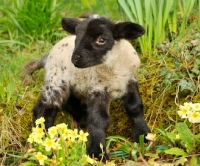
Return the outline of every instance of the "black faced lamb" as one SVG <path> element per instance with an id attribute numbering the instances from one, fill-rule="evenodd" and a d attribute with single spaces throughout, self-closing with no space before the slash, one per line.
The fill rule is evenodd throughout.
<path id="1" fill-rule="evenodd" d="M 100 143 L 103 145 L 103 149 L 105 152 L 106 133 L 109 123 L 109 106 L 111 101 L 117 99 L 121 98 L 132 124 L 133 130 L 133 140 L 138 142 L 139 135 L 146 134 L 150 132 L 144 118 L 142 101 L 139 93 L 136 75 L 136 71 L 140 64 L 140 60 L 134 48 L 126 39 L 135 39 L 141 36 L 145 33 L 144 28 L 137 24 L 129 22 L 124 22 L 114 23 L 107 19 L 96 15 L 83 20 L 72 18 L 63 18 L 62 23 L 63 29 L 70 33 L 74 34 L 63 39 L 56 44 L 49 53 L 39 60 L 45 67 L 46 72 L 43 89 L 37 103 L 33 109 L 33 123 L 40 117 L 45 117 L 45 127 L 48 128 L 52 126 L 57 111 L 61 107 L 70 113 L 73 117 L 82 127 L 86 127 L 89 133 L 87 151 L 90 156 L 98 157 L 101 152 Z M 108 157 L 105 154 L 105 159 Z"/>

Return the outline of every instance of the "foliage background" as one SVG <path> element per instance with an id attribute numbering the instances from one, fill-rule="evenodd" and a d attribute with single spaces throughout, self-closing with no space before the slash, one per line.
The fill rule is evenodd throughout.
<path id="1" fill-rule="evenodd" d="M 138 73 L 138 77 L 140 85 L 140 90 L 143 100 L 146 120 L 152 131 L 156 132 L 156 128 L 166 129 L 172 127 L 179 118 L 176 115 L 177 105 L 187 101 L 198 102 L 200 101 L 200 37 L 199 0 L 194 0 L 194 5 L 189 16 L 184 16 L 184 11 L 177 7 L 169 8 L 169 14 L 165 24 L 161 24 L 163 35 L 163 41 L 156 41 L 157 27 L 151 21 L 149 24 L 155 27 L 149 27 L 145 23 L 145 19 L 140 22 L 134 14 L 132 10 L 131 1 L 111 0 L 107 1 L 103 0 L 90 0 L 89 3 L 85 0 L 43 0 L 39 1 L 35 0 L 27 1 L 29 0 L 0 0 L 0 93 L 0 156 L 2 163 L 6 162 L 9 163 L 16 158 L 8 158 L 5 153 L 16 151 L 24 151 L 25 141 L 31 129 L 31 123 L 32 107 L 36 102 L 40 92 L 43 80 L 44 73 L 43 69 L 34 73 L 35 82 L 28 86 L 24 86 L 21 78 L 24 65 L 31 60 L 36 59 L 50 50 L 54 44 L 66 35 L 60 25 L 60 21 L 61 17 L 77 17 L 83 13 L 87 12 L 91 12 L 106 16 L 115 21 L 122 20 L 130 20 L 139 23 L 145 27 L 148 34 L 138 41 L 134 41 L 133 44 L 139 53 L 142 63 Z M 108 130 L 108 135 L 123 135 L 130 139 L 131 133 L 131 127 L 120 100 L 112 103 L 110 111 L 111 117 L 111 124 Z M 66 114 L 59 112 L 55 123 L 64 122 L 73 124 Z M 152 19 L 157 20 L 162 20 L 163 11 L 158 19 L 155 18 L 159 13 L 159 6 L 155 6 L 154 12 L 158 12 Z M 175 30 L 171 25 L 169 18 L 174 19 L 176 23 Z M 146 16 L 141 11 L 137 12 L 139 16 Z M 123 7 L 122 2 L 126 3 L 126 8 Z M 167 0 L 163 0 L 164 6 Z M 178 1 L 184 3 L 189 1 Z M 146 44 L 144 47 L 141 43 Z M 179 8 L 183 4 L 180 3 Z"/>

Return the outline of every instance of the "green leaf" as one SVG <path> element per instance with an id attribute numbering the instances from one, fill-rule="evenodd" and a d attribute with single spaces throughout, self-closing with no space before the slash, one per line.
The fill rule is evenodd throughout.
<path id="1" fill-rule="evenodd" d="M 11 81 L 11 83 L 10 81 L 6 88 L 7 96 L 7 100 L 8 102 L 13 94 L 14 96 L 14 92 L 16 88 L 16 86 L 15 82 Z"/>
<path id="2" fill-rule="evenodd" d="M 195 134 L 195 138 L 197 139 L 200 139 L 200 134 L 199 132 L 196 136 Z"/>
<path id="3" fill-rule="evenodd" d="M 65 162 L 66 156 L 65 158 L 66 154 L 66 151 L 64 143 L 64 141 L 60 140 L 59 143 L 61 147 L 61 149 L 57 151 L 56 156 L 58 158 L 62 158 L 63 160 L 62 159 L 61 164 L 64 164 Z"/>
<path id="4" fill-rule="evenodd" d="M 156 148 L 158 150 L 160 150 L 160 152 L 163 152 L 167 149 L 169 149 L 169 147 L 164 145 L 157 145 Z"/>
<path id="5" fill-rule="evenodd" d="M 122 151 L 128 154 L 129 154 L 131 150 L 132 149 L 127 146 L 123 146 L 121 147 L 120 147 L 116 150 Z"/>
<path id="6" fill-rule="evenodd" d="M 158 130 L 161 135 L 164 136 L 166 140 L 170 142 L 174 145 L 175 144 L 173 139 L 170 139 L 167 133 L 169 133 L 165 130 L 157 129 L 155 130 Z"/>
<path id="7" fill-rule="evenodd" d="M 140 135 L 139 138 L 139 143 L 141 151 L 142 156 L 144 156 L 144 135 Z"/>
<path id="8" fill-rule="evenodd" d="M 175 140 L 176 138 L 176 134 L 168 132 L 166 133 L 168 137 L 169 138 L 172 140 Z"/>
<path id="9" fill-rule="evenodd" d="M 184 150 L 179 148 L 174 147 L 176 148 L 172 148 L 165 150 L 166 155 L 167 154 L 169 154 L 177 156 L 186 156 L 187 154 L 188 153 L 184 152 Z"/>
<path id="10" fill-rule="evenodd" d="M 193 166 L 197 166 L 198 164 L 197 157 L 196 156 L 192 156 L 191 161 L 190 159 L 190 164 L 188 165 Z"/>
<path id="11" fill-rule="evenodd" d="M 28 161 L 24 163 L 21 163 L 21 166 L 37 166 L 37 164 L 33 161 Z"/>
<path id="12" fill-rule="evenodd" d="M 181 157 L 175 162 L 175 166 L 184 165 L 186 165 L 184 164 L 188 161 L 187 158 L 183 157 Z"/>
<path id="13" fill-rule="evenodd" d="M 148 157 L 155 158 L 159 158 L 158 154 L 152 153 L 145 153 L 144 155 Z"/>
<path id="14" fill-rule="evenodd" d="M 109 149 L 111 142 L 115 142 L 119 144 L 123 147 L 130 148 L 137 148 L 138 146 L 138 144 L 134 142 L 134 143 L 131 142 L 125 138 L 121 136 L 109 136 L 108 138 L 107 136 L 106 149 Z"/>
<path id="15" fill-rule="evenodd" d="M 110 151 L 109 156 L 115 156 L 121 158 L 128 158 L 130 154 L 123 151 L 118 150 L 116 151 L 111 152 Z"/>
<path id="16" fill-rule="evenodd" d="M 78 162 L 78 163 L 80 166 L 87 165 L 87 163 L 86 158 L 81 158 Z"/>
<path id="17" fill-rule="evenodd" d="M 194 92 L 195 88 L 194 83 L 192 81 L 188 81 L 184 79 L 181 79 L 179 82 L 180 88 L 181 86 L 181 91 L 186 90 L 191 90 L 189 91 Z"/>
<path id="18" fill-rule="evenodd" d="M 181 141 L 183 141 L 186 145 L 186 147 L 190 153 L 194 148 L 194 136 L 191 131 L 188 127 L 184 122 L 180 122 L 176 124 L 176 129 L 178 132 L 180 136 Z"/>
<path id="19" fill-rule="evenodd" d="M 127 4 L 124 0 L 118 0 L 119 3 L 129 18 L 133 23 L 134 19 L 130 10 L 129 9 L 129 8 Z"/>
<path id="20" fill-rule="evenodd" d="M 4 88 L 3 85 L 0 85 L 0 97 L 3 99 L 5 97 L 6 93 Z"/>
<path id="21" fill-rule="evenodd" d="M 191 71 L 195 74 L 198 75 L 200 74 L 200 70 L 199 69 L 194 67 Z"/>

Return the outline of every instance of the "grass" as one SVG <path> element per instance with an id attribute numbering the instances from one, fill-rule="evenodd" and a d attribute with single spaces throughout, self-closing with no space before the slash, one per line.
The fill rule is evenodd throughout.
<path id="1" fill-rule="evenodd" d="M 21 0 L 14 1 L 8 0 L 2 0 L 2 4 L 0 7 L 0 58 L 0 136 L 0 156 L 1 164 L 8 165 L 15 164 L 20 159 L 15 156 L 25 152 L 27 145 L 26 140 L 31 130 L 31 110 L 37 99 L 41 89 L 44 73 L 43 69 L 34 73 L 35 82 L 28 86 L 24 86 L 21 77 L 23 73 L 23 68 L 26 63 L 41 56 L 50 50 L 57 41 L 67 34 L 60 29 L 59 21 L 62 16 L 76 17 L 83 13 L 88 11 L 101 14 L 115 20 L 128 20 L 130 17 L 125 9 L 126 16 L 115 0 L 109 1 L 93 0 L 89 3 L 85 0 L 76 0 L 72 2 L 68 0 L 51 0 L 46 3 L 44 8 L 39 5 L 41 11 L 37 13 L 36 8 L 32 10 L 33 14 L 30 16 L 28 25 L 23 21 L 26 17 L 29 10 L 28 6 L 34 5 L 35 0 L 25 3 Z M 179 1 L 182 8 L 180 12 L 192 13 L 192 16 L 176 15 L 176 9 L 170 10 L 171 19 L 166 19 L 167 13 L 162 15 L 166 17 L 159 23 L 161 27 L 178 19 L 177 24 L 169 24 L 169 33 L 159 30 L 160 34 L 165 41 L 158 44 L 153 40 L 159 36 L 152 38 L 153 34 L 149 28 L 156 28 L 150 21 L 148 26 L 152 26 L 147 28 L 147 38 L 142 42 L 150 49 L 155 52 L 151 57 L 146 54 L 140 54 L 142 65 L 138 72 L 140 88 L 144 104 L 146 120 L 153 132 L 158 134 L 157 144 L 166 145 L 170 138 L 162 137 L 162 133 L 173 133 L 175 129 L 175 124 L 179 121 L 183 121 L 177 115 L 178 105 L 187 101 L 200 102 L 199 84 L 200 64 L 199 32 L 194 20 L 199 20 L 195 14 L 197 9 L 193 9 L 188 5 L 182 3 L 188 3 L 191 1 Z M 130 127 L 125 118 L 120 118 L 126 116 L 121 107 L 121 104 L 113 103 L 111 113 L 111 126 L 108 133 L 113 138 L 117 139 L 114 134 L 124 135 L 128 138 L 127 134 Z M 142 21 L 146 20 L 147 15 L 141 15 L 142 4 L 132 4 L 132 10 L 137 12 L 138 16 L 138 20 Z M 183 33 L 177 33 L 176 37 L 168 39 L 166 34 L 176 33 L 183 17 L 188 21 L 184 23 L 187 26 L 181 28 Z M 135 160 L 140 156 L 139 152 L 143 145 L 138 145 L 133 144 L 132 152 Z M 48 14 L 39 18 L 39 14 L 49 5 L 51 6 L 47 12 Z M 65 116 L 60 116 L 56 122 L 66 122 Z M 158 13 L 154 13 L 154 16 L 164 12 L 159 7 Z M 196 133 L 200 132 L 197 124 L 196 129 Z M 169 155 L 165 155 L 165 159 L 170 159 Z M 44 23 L 43 30 L 39 25 Z M 166 1 L 162 1 L 161 5 L 165 5 Z M 166 9 L 169 13 L 170 4 Z M 145 1 L 147 6 L 150 1 Z M 116 110 L 121 113 L 116 115 Z M 123 1 L 131 3 L 135 1 Z M 154 8 L 159 4 L 153 4 Z M 187 123 L 190 129 L 193 128 Z M 20 22 L 17 18 L 22 18 Z M 157 47 L 152 47 L 155 43 Z M 15 10 L 11 7 L 17 7 Z M 121 160 L 118 162 L 127 162 Z M 197 4 L 196 0 L 193 4 Z M 137 146 L 137 150 L 133 149 Z M 187 5 L 187 8 L 182 7 Z M 44 0 L 39 2 L 46 2 Z M 145 40 L 150 43 L 144 42 Z"/>
<path id="2" fill-rule="evenodd" d="M 184 35 L 185 31 L 188 26 L 188 20 L 192 10 L 196 9 L 196 7 L 199 2 L 196 0 L 186 1 L 182 0 L 178 1 L 170 0 L 166 1 L 166 0 L 159 0 L 159 4 L 157 0 L 143 0 L 139 1 L 135 0 L 118 0 L 119 3 L 128 17 L 132 22 L 136 22 L 145 27 L 147 31 L 145 35 L 142 36 L 139 40 L 140 45 L 141 49 L 144 54 L 147 54 L 152 57 L 156 50 L 157 44 L 162 43 L 166 40 L 174 39 L 178 35 Z M 167 35 L 171 38 L 166 38 Z"/>

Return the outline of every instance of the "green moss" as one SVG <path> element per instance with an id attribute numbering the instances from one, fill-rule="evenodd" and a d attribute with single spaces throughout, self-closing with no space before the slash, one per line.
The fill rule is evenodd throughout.
<path id="1" fill-rule="evenodd" d="M 125 138 L 130 138 L 132 133 L 132 130 L 130 121 L 126 112 L 121 101 L 119 100 L 112 102 L 110 108 L 110 125 L 107 131 L 107 134 L 108 136 L 113 135 L 119 135 L 127 137 Z"/>
<path id="2" fill-rule="evenodd" d="M 60 123 L 64 123 L 68 124 L 69 128 L 71 128 L 73 121 L 72 117 L 67 113 L 64 111 L 60 110 L 57 114 L 54 122 L 55 125 Z"/>

